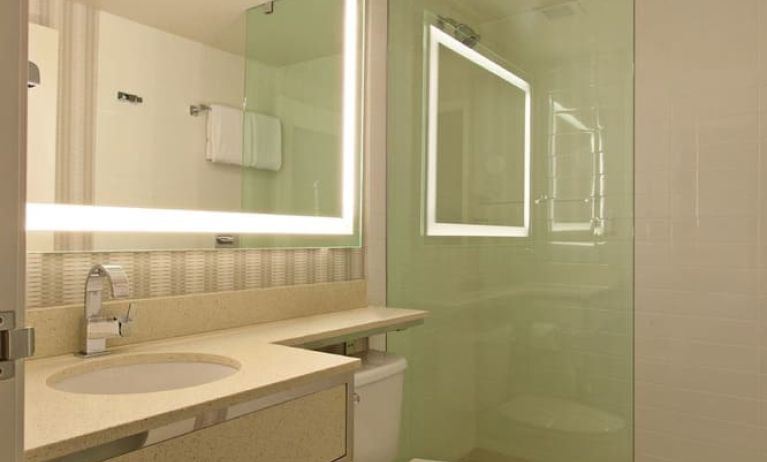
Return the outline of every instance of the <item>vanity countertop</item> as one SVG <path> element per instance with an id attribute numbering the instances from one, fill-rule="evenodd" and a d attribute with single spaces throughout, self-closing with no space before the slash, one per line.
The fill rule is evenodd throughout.
<path id="1" fill-rule="evenodd" d="M 139 394 L 105 395 L 77 394 L 59 391 L 47 385 L 48 378 L 72 366 L 80 366 L 89 360 L 97 363 L 100 359 L 84 359 L 71 355 L 28 361 L 26 365 L 25 458 L 27 462 L 47 460 L 198 415 L 205 411 L 255 399 L 336 375 L 353 372 L 359 365 L 359 359 L 323 353 L 294 347 L 317 344 L 358 334 L 368 334 L 405 327 L 421 321 L 427 316 L 425 311 L 391 308 L 369 307 L 256 325 L 117 348 L 104 358 L 114 362 L 116 358 L 148 353 L 175 353 L 226 356 L 240 363 L 241 367 L 236 374 L 218 381 L 190 388 Z"/>

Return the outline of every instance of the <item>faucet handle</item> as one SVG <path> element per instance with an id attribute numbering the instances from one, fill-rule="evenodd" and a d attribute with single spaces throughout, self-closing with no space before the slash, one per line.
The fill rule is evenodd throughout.
<path id="1" fill-rule="evenodd" d="M 100 319 L 92 319 L 88 321 L 88 326 L 86 334 L 88 340 L 102 340 L 116 337 L 120 335 L 120 322 L 114 318 L 102 318 Z"/>
<path id="2" fill-rule="evenodd" d="M 126 316 L 118 320 L 119 328 L 119 335 L 122 337 L 128 337 L 132 335 L 134 320 L 134 304 L 130 302 Z"/>

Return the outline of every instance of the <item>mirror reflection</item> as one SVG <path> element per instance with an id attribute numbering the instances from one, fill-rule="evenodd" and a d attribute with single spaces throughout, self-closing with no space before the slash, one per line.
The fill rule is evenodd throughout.
<path id="1" fill-rule="evenodd" d="M 265 15 L 263 9 L 252 9 L 247 14 L 246 79 L 245 164 L 254 168 L 244 170 L 243 187 L 244 207 L 249 211 L 267 213 L 286 213 L 317 216 L 340 216 L 342 212 L 342 164 L 343 38 L 343 2 L 335 0 L 293 1 L 276 4 L 275 13 Z M 252 144 L 249 133 L 254 133 Z"/>
<path id="2" fill-rule="evenodd" d="M 358 216 L 359 106 L 352 105 L 352 114 L 344 114 L 346 98 L 359 98 L 360 74 L 358 67 L 350 77 L 345 56 L 345 0 L 231 0 L 215 2 L 200 0 L 137 1 L 133 0 L 33 0 L 30 6 L 29 58 L 39 70 L 39 84 L 30 90 L 28 202 L 33 203 L 198 211 L 250 213 L 287 216 L 345 218 L 351 223 Z M 30 251 L 138 248 L 212 247 L 217 244 L 214 235 L 177 236 L 36 232 L 30 235 Z M 241 240 L 238 235 L 230 244 L 269 245 L 268 240 L 247 238 L 247 232 Z M 356 225 L 353 235 L 346 245 L 359 244 Z"/>

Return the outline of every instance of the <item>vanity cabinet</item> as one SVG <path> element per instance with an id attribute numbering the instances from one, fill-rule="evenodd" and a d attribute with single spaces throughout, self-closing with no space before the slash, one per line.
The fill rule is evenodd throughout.
<path id="1" fill-rule="evenodd" d="M 350 404 L 348 384 L 341 384 L 269 407 L 151 446 L 108 460 L 112 462 L 313 462 L 350 461 L 349 432 L 351 424 L 349 409 Z"/>

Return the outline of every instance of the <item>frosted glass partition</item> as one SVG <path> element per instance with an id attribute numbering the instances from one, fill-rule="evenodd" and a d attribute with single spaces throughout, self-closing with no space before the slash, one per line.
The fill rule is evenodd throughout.
<path id="1" fill-rule="evenodd" d="M 543 8 L 525 1 L 389 0 L 388 267 L 388 305 L 422 308 L 431 312 L 425 326 L 388 336 L 390 349 L 408 357 L 400 462 L 416 458 L 455 462 L 631 462 L 633 456 L 633 0 L 586 0 L 549 3 Z M 429 34 L 433 27 L 523 79 L 531 87 L 530 192 L 524 196 L 524 147 L 518 143 L 524 130 L 522 96 L 453 50 L 440 48 L 436 132 L 430 132 L 431 96 L 435 94 Z M 516 235 L 429 235 L 429 180 L 436 177 L 434 221 L 470 225 L 508 227 L 521 226 L 525 206 L 530 212 L 528 232 Z M 438 145 L 436 171 L 430 176 L 430 138 Z"/>

